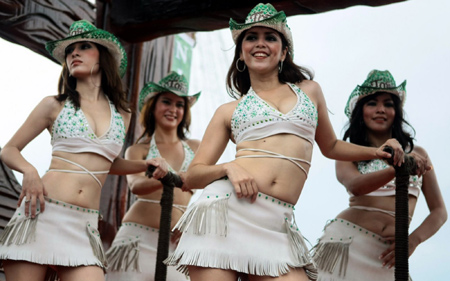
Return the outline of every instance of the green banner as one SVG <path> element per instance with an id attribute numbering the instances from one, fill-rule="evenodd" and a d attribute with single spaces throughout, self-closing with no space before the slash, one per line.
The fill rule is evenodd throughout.
<path id="1" fill-rule="evenodd" d="M 180 74 L 183 74 L 189 82 L 192 56 L 192 51 L 194 43 L 194 39 L 185 34 L 178 34 L 174 36 L 174 44 L 173 48 L 172 57 L 171 71 L 175 71 Z"/>

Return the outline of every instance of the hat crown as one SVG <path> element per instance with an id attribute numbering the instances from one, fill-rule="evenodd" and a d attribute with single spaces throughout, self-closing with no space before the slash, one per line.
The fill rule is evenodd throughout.
<path id="1" fill-rule="evenodd" d="M 188 82 L 184 75 L 181 75 L 176 72 L 171 72 L 170 74 L 159 81 L 159 85 L 165 88 L 173 89 L 182 93 L 187 96 L 189 87 Z"/>
<path id="2" fill-rule="evenodd" d="M 277 11 L 274 6 L 269 3 L 266 4 L 260 3 L 253 8 L 247 16 L 244 23 L 238 23 L 230 17 L 229 25 L 232 35 L 233 39 L 236 44 L 238 43 L 239 36 L 245 31 L 255 26 L 271 28 L 277 31 L 284 36 L 288 44 L 287 45 L 289 53 L 293 56 L 293 43 L 292 34 L 290 29 L 287 23 L 286 15 L 284 11 Z"/>
<path id="3" fill-rule="evenodd" d="M 81 20 L 73 23 L 72 24 L 70 27 L 68 36 L 73 36 L 88 32 L 93 31 L 97 29 L 93 24 L 85 20 Z"/>
<path id="4" fill-rule="evenodd" d="M 246 18 L 245 22 L 246 24 L 251 23 L 258 22 L 263 20 L 274 16 L 278 13 L 276 9 L 270 4 L 266 4 L 260 3 L 254 7 L 250 12 Z"/>
<path id="5" fill-rule="evenodd" d="M 401 102 L 401 107 L 404 104 L 406 96 L 406 79 L 404 82 L 397 86 L 393 76 L 388 70 L 381 71 L 379 70 L 372 70 L 367 76 L 366 80 L 362 84 L 357 86 L 352 92 L 348 100 L 344 111 L 346 115 L 350 118 L 354 108 L 359 100 L 364 97 L 377 93 L 382 92 L 386 92 L 398 96 Z"/>
<path id="6" fill-rule="evenodd" d="M 387 88 L 394 88 L 396 87 L 396 83 L 391 73 L 387 70 L 383 71 L 377 70 L 372 70 L 368 75 L 361 87 L 367 87 L 384 89 Z"/>

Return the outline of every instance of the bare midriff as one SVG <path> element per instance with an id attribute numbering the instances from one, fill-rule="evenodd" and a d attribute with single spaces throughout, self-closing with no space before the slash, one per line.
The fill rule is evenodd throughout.
<path id="1" fill-rule="evenodd" d="M 161 207 L 159 203 L 152 203 L 141 201 L 134 202 L 125 215 L 122 221 L 125 222 L 132 222 L 148 226 L 153 228 L 160 229 L 160 223 Z M 187 206 L 193 194 L 189 192 L 184 192 L 179 188 L 175 188 L 174 190 L 173 199 L 174 197 L 173 204 L 176 205 Z M 163 193 L 161 189 L 152 193 L 144 195 L 140 195 L 139 198 L 154 200 L 159 202 Z M 181 217 L 183 213 L 180 209 L 176 208 L 172 208 L 172 212 L 171 229 L 172 229 Z"/>
<path id="2" fill-rule="evenodd" d="M 279 158 L 240 158 L 233 161 L 248 171 L 254 178 L 259 191 L 289 203 L 295 204 L 300 195 L 307 177 L 307 175 L 297 166 L 288 160 Z M 262 139 L 253 141 L 247 141 L 239 143 L 236 149 L 238 151 L 236 157 L 248 155 L 268 155 L 263 152 L 243 151 L 238 150 L 248 148 L 266 150 L 290 157 L 299 158 L 307 161 L 311 161 L 312 151 L 313 147 L 311 143 L 297 136 L 285 134 L 279 134 Z M 310 167 L 304 163 L 299 163 L 308 172 Z"/>
<path id="3" fill-rule="evenodd" d="M 101 188 L 95 179 L 90 174 L 83 174 L 69 173 L 54 171 L 48 171 L 42 178 L 43 183 L 48 195 L 48 197 L 75 205 L 92 209 L 99 209 L 100 198 L 101 194 Z M 76 154 L 63 152 L 54 152 L 53 155 L 72 161 L 81 165 L 91 171 L 108 171 L 113 164 L 105 158 L 99 155 L 91 153 L 80 153 Z M 53 158 L 50 165 L 49 169 L 55 169 L 79 171 L 81 169 L 69 163 Z M 106 180 L 107 174 L 97 174 L 96 176 L 103 185 Z"/>
<path id="4" fill-rule="evenodd" d="M 350 197 L 349 208 L 346 209 L 339 214 L 338 214 L 337 218 L 341 218 L 351 222 L 377 234 L 383 237 L 393 237 L 395 234 L 395 217 L 378 211 L 371 211 L 353 208 L 350 207 L 355 206 L 359 206 L 373 208 L 395 212 L 395 196 L 357 196 L 355 197 Z M 409 216 L 412 217 L 417 202 L 417 198 L 411 195 L 409 197 Z"/>

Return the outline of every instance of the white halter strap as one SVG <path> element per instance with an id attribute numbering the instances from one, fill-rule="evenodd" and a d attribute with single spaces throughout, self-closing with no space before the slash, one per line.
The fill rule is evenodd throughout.
<path id="1" fill-rule="evenodd" d="M 137 198 L 137 201 L 145 202 L 150 203 L 160 204 L 160 200 L 147 199 L 143 198 Z M 187 206 L 177 204 L 173 204 L 172 206 L 177 209 L 178 209 L 184 213 L 186 211 L 187 207 Z"/>
<path id="2" fill-rule="evenodd" d="M 73 173 L 80 174 L 88 174 L 90 175 L 96 180 L 100 187 L 102 187 L 102 183 L 100 181 L 95 175 L 98 174 L 107 174 L 110 172 L 108 171 L 89 171 L 88 169 L 81 165 L 77 163 L 67 159 L 61 157 L 55 156 L 52 157 L 66 162 L 76 166 L 83 170 L 83 171 L 72 170 L 56 169 L 50 169 L 46 172 L 48 172 L 52 171 L 57 172 Z"/>
<path id="3" fill-rule="evenodd" d="M 262 152 L 270 155 L 247 155 L 236 157 L 236 159 L 241 158 L 276 158 L 288 160 L 296 165 L 304 172 L 307 177 L 308 173 L 304 167 L 300 165 L 297 161 L 303 163 L 308 164 L 306 165 L 311 166 L 310 162 L 306 160 L 298 158 L 290 157 L 274 152 L 260 149 L 259 149 L 245 148 L 237 151 L 237 152 L 242 151 Z"/>
<path id="4" fill-rule="evenodd" d="M 350 206 L 349 208 L 362 210 L 369 211 L 374 211 L 383 213 L 391 216 L 395 218 L 396 214 L 395 211 L 390 211 L 378 208 L 365 206 Z M 412 216 L 409 216 L 409 220 L 411 221 L 412 220 Z"/>

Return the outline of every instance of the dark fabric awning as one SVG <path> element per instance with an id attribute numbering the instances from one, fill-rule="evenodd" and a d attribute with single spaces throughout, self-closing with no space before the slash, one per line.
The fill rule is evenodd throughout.
<path id="1" fill-rule="evenodd" d="M 228 27 L 230 17 L 243 23 L 249 11 L 261 1 L 255 1 L 229 0 L 225 1 L 215 0 L 143 0 L 139 1 L 115 0 L 110 4 L 104 3 L 104 11 L 108 13 L 107 19 L 113 32 L 123 40 L 134 43 L 150 40 L 159 37 L 177 33 L 203 31 L 210 31 Z M 378 6 L 405 1 L 403 0 L 376 0 L 372 1 L 350 0 L 299 0 L 295 1 L 275 0 L 269 2 L 278 10 L 283 10 L 287 16 L 321 13 L 358 5 Z"/>

